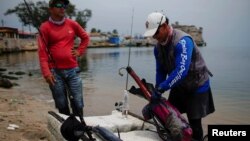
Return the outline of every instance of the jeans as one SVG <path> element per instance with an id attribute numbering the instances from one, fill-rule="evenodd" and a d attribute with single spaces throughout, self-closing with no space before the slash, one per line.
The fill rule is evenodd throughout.
<path id="1" fill-rule="evenodd" d="M 79 75 L 80 70 L 79 67 L 75 67 L 77 68 L 67 69 L 53 69 L 51 70 L 56 80 L 55 85 L 53 86 L 50 85 L 50 88 L 52 92 L 53 97 L 55 101 L 55 105 L 59 112 L 63 114 L 70 115 L 70 112 L 68 99 L 69 99 L 71 108 L 72 108 L 73 114 L 82 116 L 83 112 L 83 107 L 84 105 L 83 100 L 82 81 L 81 77 Z"/>

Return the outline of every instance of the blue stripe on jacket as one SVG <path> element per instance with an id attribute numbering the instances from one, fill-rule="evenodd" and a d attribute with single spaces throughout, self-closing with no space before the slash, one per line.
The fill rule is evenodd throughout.
<path id="1" fill-rule="evenodd" d="M 158 56 L 158 51 L 155 47 L 154 52 L 154 53 L 156 60 L 156 86 L 157 86 L 166 91 L 176 86 L 187 76 L 189 68 L 191 63 L 191 59 L 194 46 L 193 40 L 190 37 L 186 36 L 179 41 L 174 50 L 175 60 L 175 67 L 170 74 L 166 74 L 168 73 L 163 69 L 162 63 L 161 65 L 160 61 L 157 56 Z M 208 90 L 209 86 L 209 80 L 208 79 L 203 85 L 198 88 L 196 92 L 198 93 L 202 93 Z M 166 78 L 167 76 L 167 80 Z"/>

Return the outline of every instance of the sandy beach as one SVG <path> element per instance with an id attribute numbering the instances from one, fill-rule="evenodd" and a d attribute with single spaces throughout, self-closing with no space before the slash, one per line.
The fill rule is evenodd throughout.
<path id="1" fill-rule="evenodd" d="M 34 97 L 35 91 L 29 88 L 33 87 L 34 81 L 26 81 L 25 86 L 15 86 L 9 89 L 0 88 L 0 140 L 3 141 L 50 141 L 49 133 L 47 129 L 47 112 L 50 110 L 55 110 L 52 102 L 49 103 L 48 101 L 40 100 Z"/>
<path id="2" fill-rule="evenodd" d="M 13 87 L 9 89 L 4 88 L 0 88 L 0 140 L 3 141 L 50 141 L 49 132 L 47 129 L 47 114 L 49 110 L 55 110 L 53 101 L 44 100 L 43 96 L 47 97 L 51 95 L 50 94 L 44 85 L 48 85 L 44 81 L 42 77 L 32 76 L 31 77 L 27 75 L 17 76 L 20 78 L 17 80 L 11 80 L 11 82 L 18 85 Z"/>

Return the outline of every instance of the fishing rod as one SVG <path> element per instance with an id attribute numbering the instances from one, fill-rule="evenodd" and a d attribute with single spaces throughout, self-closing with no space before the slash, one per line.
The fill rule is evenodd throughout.
<path id="1" fill-rule="evenodd" d="M 129 97 L 128 92 L 128 76 L 129 76 L 127 72 L 126 81 L 126 90 L 125 88 L 124 93 L 122 107 L 122 116 L 126 119 L 129 113 L 129 105 L 128 101 Z M 134 11 L 134 7 L 132 11 L 132 17 L 131 28 L 130 35 L 131 33 L 130 43 L 129 48 L 128 61 L 127 67 L 131 66 L 130 65 L 131 48 L 132 41 L 131 40 L 132 40 L 133 26 Z M 123 67 L 119 69 L 119 75 L 122 76 L 124 75 L 121 72 L 122 69 L 126 69 L 127 68 Z"/>
<path id="2" fill-rule="evenodd" d="M 41 38 L 44 45 L 45 45 L 45 49 L 48 54 L 49 61 L 53 62 L 53 63 L 55 66 L 56 68 L 56 64 L 55 61 L 52 56 L 47 46 L 46 40 L 45 39 L 39 28 L 39 27 L 34 24 L 35 22 L 34 18 L 35 20 L 35 18 L 30 7 L 26 1 L 27 0 L 24 0 L 24 2 L 28 11 L 29 14 L 31 18 L 31 20 L 34 25 L 34 26 L 37 30 Z"/>
<path id="3" fill-rule="evenodd" d="M 45 45 L 45 49 L 48 54 L 49 60 L 49 61 L 53 61 L 52 62 L 55 66 L 57 69 L 56 65 L 57 66 L 55 61 L 52 56 L 50 50 L 49 52 L 48 46 L 44 37 L 39 28 L 39 27 L 34 25 L 36 29 L 37 29 L 44 45 Z M 91 131 L 90 133 L 91 128 L 88 126 L 87 125 L 84 119 L 78 110 L 75 107 L 75 110 L 77 113 L 83 126 L 87 128 L 86 131 L 86 132 L 88 136 L 91 141 L 95 141 L 97 139 L 93 138 Z M 26 1 L 27 0 L 24 0 L 24 2 L 27 8 L 29 14 L 31 18 L 31 20 L 33 24 L 35 23 L 35 18 L 30 7 Z M 75 106 L 74 102 L 71 98 L 71 102 L 73 103 L 71 107 L 74 108 Z"/>
<path id="4" fill-rule="evenodd" d="M 132 41 L 133 27 L 134 11 L 134 9 L 133 7 L 132 16 L 131 29 L 130 33 L 131 37 L 130 41 L 129 52 L 128 61 L 128 65 L 126 66 L 130 66 L 130 61 L 131 51 Z M 128 83 L 128 76 L 129 76 L 127 72 L 126 83 L 126 89 L 127 91 Z"/>
<path id="5" fill-rule="evenodd" d="M 132 14 L 132 18 L 131 27 L 130 34 L 131 38 L 130 39 L 130 43 L 128 49 L 129 47 L 128 61 L 127 67 L 128 66 L 130 66 L 131 50 L 132 39 L 133 29 L 133 25 L 134 13 L 134 9 L 133 7 Z M 129 76 L 127 72 L 126 81 L 126 86 L 125 87 L 127 91 L 128 88 L 128 76 Z M 123 69 L 127 69 L 125 67 L 121 67 L 119 70 L 119 75 L 122 76 L 124 75 L 121 73 L 122 68 Z"/>

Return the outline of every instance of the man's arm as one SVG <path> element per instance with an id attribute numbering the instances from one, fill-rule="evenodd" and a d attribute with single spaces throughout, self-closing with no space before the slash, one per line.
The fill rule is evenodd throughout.
<path id="1" fill-rule="evenodd" d="M 39 61 L 41 70 L 44 77 L 45 77 L 51 74 L 49 67 L 49 55 L 47 51 L 47 47 L 48 43 L 46 36 L 46 34 L 42 28 L 40 28 L 40 33 L 38 37 L 38 49 Z"/>
<path id="2" fill-rule="evenodd" d="M 190 64 L 191 64 L 191 59 L 194 46 L 194 44 L 191 38 L 189 37 L 183 37 L 179 42 L 176 47 L 175 50 L 176 61 L 175 62 L 175 69 L 170 73 L 168 78 L 163 82 L 159 85 L 159 89 L 165 90 L 165 91 L 175 86 L 184 78 L 185 78 L 188 72 Z"/>
<path id="3" fill-rule="evenodd" d="M 47 37 L 46 33 L 45 33 L 43 28 L 40 28 L 40 32 L 39 36 L 37 40 L 38 44 L 38 51 L 40 67 L 43 75 L 47 83 L 51 84 L 49 85 L 54 85 L 55 81 L 55 79 L 51 72 L 49 68 L 49 61 L 52 61 L 49 59 L 48 46 L 48 39 L 45 37 Z"/>
<path id="4" fill-rule="evenodd" d="M 159 52 L 155 46 L 154 50 L 154 54 L 156 62 L 156 82 L 155 86 L 158 87 L 160 83 L 162 83 L 166 78 L 167 74 L 163 69 L 162 64 L 161 64 L 159 59 L 158 56 Z"/>
<path id="5" fill-rule="evenodd" d="M 78 54 L 79 52 L 79 56 L 83 54 L 86 50 L 89 43 L 89 37 L 86 31 L 76 22 L 75 21 L 76 30 L 75 32 L 76 34 L 81 40 L 79 47 L 77 49 Z"/>

